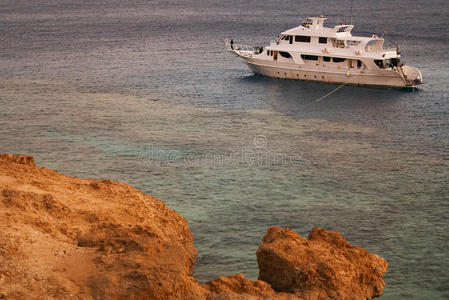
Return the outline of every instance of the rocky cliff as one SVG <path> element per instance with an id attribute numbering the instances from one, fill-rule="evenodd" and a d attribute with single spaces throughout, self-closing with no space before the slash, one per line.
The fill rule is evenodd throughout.
<path id="1" fill-rule="evenodd" d="M 386 261 L 346 242 L 338 233 L 315 228 L 307 240 L 288 229 L 270 227 L 257 253 L 260 272 L 258 281 L 250 281 L 240 274 L 220 278 L 204 284 L 198 283 L 192 275 L 197 253 L 193 245 L 193 237 L 184 218 L 158 200 L 127 185 L 107 180 L 79 179 L 65 176 L 57 172 L 36 166 L 31 156 L 2 154 L 0 158 L 0 298 L 9 299 L 241 299 L 365 299 L 380 295 L 384 284 L 382 277 L 387 267 Z"/>

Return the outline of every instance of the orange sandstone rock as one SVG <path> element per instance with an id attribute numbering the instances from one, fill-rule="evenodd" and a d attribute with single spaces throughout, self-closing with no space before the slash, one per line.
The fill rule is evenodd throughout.
<path id="1" fill-rule="evenodd" d="M 227 277 L 223 276 L 208 282 L 204 285 L 208 291 L 207 300 L 222 300 L 255 299 L 283 299 L 287 300 L 292 299 L 300 299 L 296 295 L 288 293 L 278 293 L 274 291 L 268 283 L 258 280 L 254 282 L 245 278 L 242 274 L 237 274 Z"/>
<path id="2" fill-rule="evenodd" d="M 382 278 L 387 269 L 388 264 L 384 259 L 365 250 L 354 246 L 349 243 L 338 233 L 315 227 L 307 239 L 287 228 L 269 227 L 257 252 L 257 256 L 259 268 L 259 279 L 270 283 L 274 290 L 281 292 L 289 292 L 306 299 L 370 299 L 381 295 L 385 284 Z"/>
<path id="3" fill-rule="evenodd" d="M 381 258 L 347 243 L 339 234 L 315 228 L 307 240 L 290 230 L 276 227 L 270 227 L 257 253 L 260 270 L 259 281 L 250 281 L 240 274 L 218 278 L 205 284 L 198 283 L 192 275 L 197 253 L 193 245 L 193 237 L 186 220 L 159 200 L 127 185 L 107 180 L 78 179 L 36 166 L 32 157 L 23 155 L 0 154 L 0 298 L 13 299 L 253 299 L 366 299 L 380 294 L 384 285 L 382 278 L 388 264 Z"/>
<path id="4" fill-rule="evenodd" d="M 1 155 L 0 160 L 0 294 L 9 299 L 171 299 L 196 299 L 205 297 L 202 288 L 191 275 L 196 260 L 197 252 L 193 245 L 193 236 L 185 219 L 174 211 L 166 207 L 164 203 L 127 185 L 111 181 L 72 178 L 34 165 L 32 158 L 24 156 Z"/>
<path id="5" fill-rule="evenodd" d="M 33 157 L 32 156 L 24 155 L 3 154 L 0 154 L 0 159 L 2 159 L 8 161 L 26 165 L 35 166 L 35 162 Z"/>

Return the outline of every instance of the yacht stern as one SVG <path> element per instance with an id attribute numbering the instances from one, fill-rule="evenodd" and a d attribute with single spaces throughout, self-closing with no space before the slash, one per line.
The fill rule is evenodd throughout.
<path id="1" fill-rule="evenodd" d="M 420 71 L 416 67 L 405 65 L 404 65 L 400 67 L 402 71 L 404 78 L 406 82 L 406 87 L 415 87 L 422 84 L 423 82 L 422 75 Z"/>

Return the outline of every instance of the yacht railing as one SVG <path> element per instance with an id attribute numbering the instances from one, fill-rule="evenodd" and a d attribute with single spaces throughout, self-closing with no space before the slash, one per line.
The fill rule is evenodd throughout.
<path id="1" fill-rule="evenodd" d="M 225 42 L 225 44 L 227 51 L 234 52 L 239 55 L 244 56 L 252 56 L 253 53 L 255 53 L 255 48 L 252 46 L 241 44 L 235 43 L 231 43 L 231 40 L 226 39 Z"/>
<path id="2" fill-rule="evenodd" d="M 367 52 L 375 52 L 379 53 L 388 52 L 396 51 L 396 48 L 386 48 L 371 50 L 369 48 L 364 50 Z"/>

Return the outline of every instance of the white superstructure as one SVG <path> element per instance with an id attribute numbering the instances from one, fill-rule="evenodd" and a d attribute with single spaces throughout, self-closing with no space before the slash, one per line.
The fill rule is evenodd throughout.
<path id="1" fill-rule="evenodd" d="M 383 49 L 384 39 L 376 36 L 370 37 L 360 37 L 352 36 L 351 31 L 354 25 L 338 25 L 332 28 L 324 27 L 323 23 L 327 19 L 322 16 L 309 18 L 299 26 L 282 32 L 280 36 L 267 47 L 250 47 L 237 44 L 230 40 L 225 41 L 227 50 L 239 56 L 254 73 L 271 77 L 343 83 L 365 85 L 371 85 L 405 87 L 414 87 L 422 83 L 422 74 L 417 68 L 405 65 L 400 60 L 399 46 L 392 49 Z"/>

